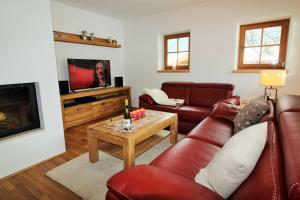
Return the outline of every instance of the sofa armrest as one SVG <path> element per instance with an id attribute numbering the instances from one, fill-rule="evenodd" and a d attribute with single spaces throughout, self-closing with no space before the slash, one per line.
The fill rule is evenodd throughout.
<path id="1" fill-rule="evenodd" d="M 216 105 L 220 103 L 224 103 L 236 105 L 240 105 L 240 97 L 238 96 L 231 96 L 231 97 L 221 100 L 217 102 L 213 105 L 213 109 L 215 106 Z"/>
<path id="2" fill-rule="evenodd" d="M 219 195 L 205 187 L 195 182 L 180 176 L 174 173 L 159 168 L 154 166 L 148 165 L 141 165 L 136 167 L 127 169 L 116 174 L 108 180 L 107 184 L 108 190 L 112 193 L 117 197 L 123 200 L 151 200 L 149 199 L 158 200 L 172 200 L 176 199 L 185 200 L 204 200 L 208 199 L 213 200 L 223 200 Z"/>
<path id="3" fill-rule="evenodd" d="M 154 100 L 153 101 L 152 97 L 146 94 L 142 94 L 144 95 L 139 96 L 139 101 L 143 101 L 145 103 L 149 105 L 153 105 L 156 104 Z"/>
<path id="4" fill-rule="evenodd" d="M 235 117 L 240 110 L 240 106 L 238 106 L 233 104 L 223 103 L 217 103 L 219 104 L 215 104 L 212 111 L 210 116 L 216 118 L 223 119 L 231 121 L 233 121 Z"/>

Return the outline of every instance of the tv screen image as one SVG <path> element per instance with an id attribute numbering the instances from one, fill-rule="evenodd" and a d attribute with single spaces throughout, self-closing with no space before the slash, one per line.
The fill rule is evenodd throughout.
<path id="1" fill-rule="evenodd" d="M 106 87 L 111 85 L 110 60 L 105 60 L 77 59 L 68 59 L 68 66 L 69 76 L 70 90 L 77 90 L 91 88 L 102 87 Z"/>

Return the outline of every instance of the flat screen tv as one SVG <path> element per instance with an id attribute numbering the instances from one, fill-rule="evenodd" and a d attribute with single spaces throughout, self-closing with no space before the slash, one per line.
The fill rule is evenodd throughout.
<path id="1" fill-rule="evenodd" d="M 68 59 L 68 68 L 69 76 L 70 90 L 74 91 L 77 90 L 93 88 L 102 87 L 106 87 L 111 86 L 110 60 L 82 59 Z"/>

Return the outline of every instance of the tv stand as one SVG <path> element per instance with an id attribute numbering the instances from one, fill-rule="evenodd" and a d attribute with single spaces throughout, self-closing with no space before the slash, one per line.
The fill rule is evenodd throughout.
<path id="1" fill-rule="evenodd" d="M 64 129 L 87 122 L 123 112 L 124 108 L 124 100 L 127 99 L 129 100 L 129 106 L 131 106 L 131 92 L 129 86 L 125 86 L 123 87 L 112 87 L 106 88 L 96 89 L 85 91 L 81 91 L 64 95 L 61 95 L 62 116 L 63 116 Z"/>

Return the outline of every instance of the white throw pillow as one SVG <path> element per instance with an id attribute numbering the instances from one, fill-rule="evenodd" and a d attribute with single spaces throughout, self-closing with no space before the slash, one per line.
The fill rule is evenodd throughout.
<path id="1" fill-rule="evenodd" d="M 221 150 L 218 151 L 213 158 L 205 168 L 201 169 L 199 173 L 196 175 L 195 180 L 198 183 L 208 188 L 217 193 L 225 199 L 229 197 L 247 178 L 255 167 L 256 164 L 263 150 L 266 143 L 267 137 L 267 122 L 257 124 L 244 129 L 233 136 L 228 140 Z"/>

